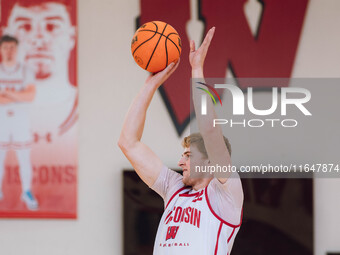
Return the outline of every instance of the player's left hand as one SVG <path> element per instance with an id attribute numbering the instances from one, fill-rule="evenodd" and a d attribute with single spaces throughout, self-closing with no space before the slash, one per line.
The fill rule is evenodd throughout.
<path id="1" fill-rule="evenodd" d="M 204 40 L 200 47 L 196 50 L 195 47 L 195 43 L 192 39 L 190 42 L 190 46 L 189 61 L 191 65 L 192 69 L 202 69 L 204 64 L 204 62 L 209 46 L 214 35 L 215 29 L 215 27 L 212 27 L 208 32 L 206 35 Z"/>

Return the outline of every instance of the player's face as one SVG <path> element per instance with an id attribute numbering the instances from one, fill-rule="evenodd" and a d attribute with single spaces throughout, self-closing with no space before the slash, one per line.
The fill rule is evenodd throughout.
<path id="1" fill-rule="evenodd" d="M 20 43 L 20 47 L 19 47 L 21 58 L 36 71 L 37 78 L 47 78 L 66 65 L 67 65 L 70 53 L 74 46 L 75 29 L 71 24 L 69 15 L 64 5 L 50 2 L 37 6 L 33 6 L 28 8 L 17 5 L 14 6 L 8 21 L 8 25 L 5 31 L 13 35 L 19 39 Z"/>
<path id="2" fill-rule="evenodd" d="M 202 179 L 197 176 L 195 176 L 195 178 L 190 177 L 190 171 L 191 167 L 200 166 L 202 166 L 206 164 L 207 160 L 204 156 L 197 148 L 195 145 L 191 145 L 190 148 L 185 148 L 183 153 L 178 163 L 178 166 L 182 168 L 183 172 L 183 180 L 182 180 L 185 185 L 192 186 L 196 183 L 202 181 L 200 180 Z"/>
<path id="3" fill-rule="evenodd" d="M 0 47 L 0 51 L 2 59 L 5 62 L 11 62 L 16 60 L 17 54 L 17 43 L 15 42 L 3 42 Z"/>

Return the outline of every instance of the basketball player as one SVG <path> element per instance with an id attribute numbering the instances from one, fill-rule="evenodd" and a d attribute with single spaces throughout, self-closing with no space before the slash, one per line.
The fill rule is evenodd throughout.
<path id="1" fill-rule="evenodd" d="M 2 180 L 4 173 L 4 164 L 7 151 L 12 148 L 16 153 L 20 169 L 20 174 L 22 186 L 22 199 L 25 203 L 28 209 L 33 210 L 38 210 L 38 203 L 31 190 L 32 170 L 30 157 L 30 153 L 32 142 L 32 135 L 30 131 L 30 122 L 29 111 L 30 105 L 33 101 L 35 96 L 34 73 L 25 66 L 17 61 L 17 50 L 18 42 L 16 38 L 6 35 L 1 37 L 0 44 L 0 50 L 2 61 L 0 65 L 0 154 L 0 201 L 3 197 L 2 188 Z"/>
<path id="2" fill-rule="evenodd" d="M 71 18 L 69 2 L 64 0 L 34 0 L 30 1 L 22 0 L 8 0 L 12 7 L 9 12 L 8 16 L 4 17 L 5 22 L 3 27 L 4 33 L 17 37 L 20 42 L 18 57 L 29 67 L 35 72 L 36 80 L 36 95 L 35 102 L 32 109 L 32 122 L 33 128 L 37 136 L 43 139 L 48 136 L 53 140 L 58 136 L 68 131 L 75 122 L 77 118 L 77 88 L 70 83 L 69 74 L 69 61 L 71 52 L 74 48 L 75 44 L 76 29 L 72 22 Z"/>
<path id="3" fill-rule="evenodd" d="M 189 255 L 224 254 L 230 254 L 235 237 L 241 225 L 243 198 L 243 192 L 239 176 L 235 173 L 228 172 L 223 178 L 215 178 L 211 175 L 200 175 L 194 179 L 190 172 L 194 166 L 205 166 L 214 165 L 227 166 L 231 164 L 230 155 L 231 150 L 228 140 L 222 136 L 222 132 L 218 127 L 213 128 L 211 118 L 215 116 L 211 100 L 207 100 L 207 109 L 214 114 L 204 116 L 196 113 L 196 116 L 200 133 L 192 134 L 183 140 L 184 151 L 178 163 L 183 171 L 183 176 L 167 168 L 157 156 L 141 141 L 147 109 L 156 90 L 178 67 L 179 62 L 170 64 L 166 69 L 148 78 L 143 87 L 132 103 L 126 117 L 118 144 L 121 149 L 143 181 L 164 199 L 165 210 L 160 222 L 154 246 L 154 254 L 185 254 Z M 215 28 L 211 28 L 207 34 L 201 46 L 196 51 L 194 42 L 190 41 L 190 51 L 189 58 L 192 69 L 192 78 L 203 80 L 203 65 L 207 51 L 214 34 Z M 196 88 L 197 84 L 192 88 L 195 111 L 199 114 L 199 105 L 197 101 L 200 97 L 200 90 Z"/>

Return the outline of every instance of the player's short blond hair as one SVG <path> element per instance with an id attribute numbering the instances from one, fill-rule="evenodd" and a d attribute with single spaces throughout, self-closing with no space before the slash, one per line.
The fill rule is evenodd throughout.
<path id="1" fill-rule="evenodd" d="M 208 155 L 205 147 L 203 138 L 201 134 L 199 133 L 193 133 L 183 139 L 182 144 L 183 147 L 185 148 L 189 148 L 191 144 L 194 144 L 203 155 L 207 158 L 208 158 Z M 223 136 L 226 145 L 230 156 L 231 156 L 231 146 L 229 140 L 224 136 Z"/>

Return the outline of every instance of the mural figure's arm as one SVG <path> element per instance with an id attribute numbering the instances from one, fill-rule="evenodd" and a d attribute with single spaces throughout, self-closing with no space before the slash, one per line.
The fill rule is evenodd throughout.
<path id="1" fill-rule="evenodd" d="M 12 102 L 31 102 L 33 101 L 35 97 L 36 91 L 35 85 L 31 84 L 24 89 L 19 91 L 5 91 L 4 94 L 6 97 L 12 100 L 14 101 Z"/>

